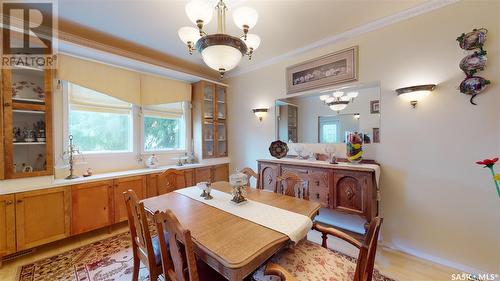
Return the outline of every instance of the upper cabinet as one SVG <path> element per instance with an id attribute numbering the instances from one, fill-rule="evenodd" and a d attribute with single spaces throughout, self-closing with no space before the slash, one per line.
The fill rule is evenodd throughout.
<path id="1" fill-rule="evenodd" d="M 220 157 L 228 157 L 227 134 L 227 88 L 221 85 L 205 81 L 201 81 L 193 85 L 193 129 L 194 149 L 196 154 L 201 156 L 203 159 Z"/>
<path id="2" fill-rule="evenodd" d="M 45 70 L 29 68 L 2 69 L 2 90 L 3 116 L 2 120 L 4 141 L 0 153 L 4 161 L 3 173 L 5 178 L 17 178 L 48 175 L 53 174 L 52 129 L 52 70 Z"/>

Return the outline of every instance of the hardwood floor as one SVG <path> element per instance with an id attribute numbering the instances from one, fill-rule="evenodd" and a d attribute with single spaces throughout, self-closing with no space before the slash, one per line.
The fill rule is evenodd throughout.
<path id="1" fill-rule="evenodd" d="M 379 247 L 376 260 L 376 267 L 381 273 L 398 281 L 450 281 L 452 273 L 457 273 L 458 271 L 411 256 L 382 247 Z M 58 254 L 117 234 L 125 231 L 129 228 L 125 222 L 118 225 L 111 227 L 108 232 L 108 228 L 101 229 L 88 233 L 80 235 L 39 247 L 34 253 L 9 261 L 5 261 L 2 268 L 0 268 L 0 280 L 16 280 L 17 271 L 21 265 Z M 340 240 L 333 238 L 329 238 L 329 246 L 334 249 L 352 256 L 357 256 L 357 252 L 355 248 L 348 244 Z M 308 236 L 309 240 L 320 243 L 321 237 L 318 232 L 311 231 Z"/>

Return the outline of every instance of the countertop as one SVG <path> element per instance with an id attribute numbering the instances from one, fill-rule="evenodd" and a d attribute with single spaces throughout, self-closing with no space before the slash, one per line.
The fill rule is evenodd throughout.
<path id="1" fill-rule="evenodd" d="M 229 158 L 221 158 L 219 159 L 213 159 L 195 164 L 187 164 L 183 166 L 172 165 L 162 166 L 155 168 L 144 168 L 129 170 L 95 174 L 88 177 L 80 177 L 72 180 L 60 179 L 56 179 L 52 176 L 21 179 L 4 180 L 0 181 L 0 195 L 16 193 L 36 190 L 79 184 L 110 179 L 132 176 L 145 175 L 149 174 L 160 173 L 170 168 L 182 170 L 187 169 L 192 169 L 223 164 L 227 164 L 230 162 Z"/>

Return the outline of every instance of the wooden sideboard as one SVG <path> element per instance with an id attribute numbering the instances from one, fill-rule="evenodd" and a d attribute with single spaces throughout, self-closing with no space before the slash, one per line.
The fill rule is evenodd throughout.
<path id="1" fill-rule="evenodd" d="M 351 168 L 344 166 L 339 166 L 328 164 L 319 164 L 312 162 L 302 161 L 304 162 L 280 160 L 258 160 L 259 179 L 258 188 L 276 192 L 279 190 L 277 181 L 277 177 L 289 172 L 295 173 L 303 179 L 305 188 L 309 193 L 309 200 L 318 202 L 325 208 L 332 209 L 344 213 L 357 215 L 366 219 L 365 230 L 373 218 L 378 215 L 377 186 L 375 174 L 374 170 L 359 168 Z"/>
<path id="2" fill-rule="evenodd" d="M 31 191 L 0 195 L 0 267 L 1 265 L 2 257 L 14 253 L 82 233 L 109 226 L 127 220 L 124 200 L 122 194 L 125 190 L 133 189 L 141 199 L 155 196 L 172 191 L 180 187 L 191 186 L 201 181 L 228 181 L 229 169 L 228 163 L 191 169 L 184 169 L 185 177 L 182 181 L 177 180 L 178 186 L 164 186 L 160 178 L 161 173 L 120 177 L 77 184 L 68 183 L 68 185 Z"/>

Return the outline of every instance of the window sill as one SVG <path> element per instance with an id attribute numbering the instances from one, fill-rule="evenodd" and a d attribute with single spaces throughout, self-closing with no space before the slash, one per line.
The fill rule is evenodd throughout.
<path id="1" fill-rule="evenodd" d="M 144 155 L 149 155 L 153 154 L 160 155 L 179 154 L 183 154 L 188 152 L 188 151 L 184 149 L 185 150 L 168 150 L 150 151 L 143 151 L 139 154 Z"/>

